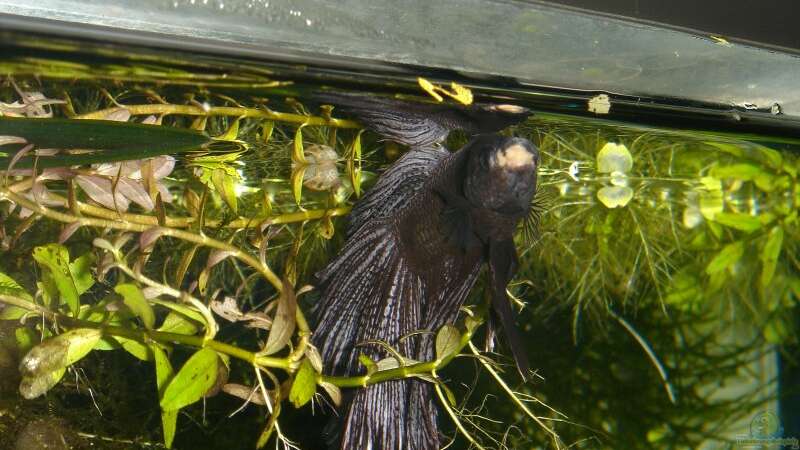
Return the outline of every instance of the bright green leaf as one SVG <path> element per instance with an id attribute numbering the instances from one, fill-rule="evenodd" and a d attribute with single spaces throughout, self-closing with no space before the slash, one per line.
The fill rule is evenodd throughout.
<path id="1" fill-rule="evenodd" d="M 316 373 L 309 361 L 304 359 L 295 376 L 289 395 L 289 399 L 297 409 L 311 400 L 316 391 Z"/>
<path id="2" fill-rule="evenodd" d="M 69 264 L 70 272 L 73 278 L 78 294 L 80 295 L 86 292 L 94 285 L 95 281 L 92 275 L 91 271 L 94 261 L 94 255 L 91 253 L 87 253 L 79 257 Z"/>
<path id="3" fill-rule="evenodd" d="M 741 213 L 718 213 L 713 218 L 714 221 L 725 226 L 749 233 L 759 230 L 762 226 L 762 224 L 759 217 Z"/>
<path id="4" fill-rule="evenodd" d="M 113 338 L 119 342 L 122 347 L 130 354 L 140 360 L 147 362 L 152 360 L 153 358 L 152 352 L 148 346 L 140 342 L 135 340 L 117 336 Z"/>
<path id="5" fill-rule="evenodd" d="M 157 387 L 160 396 L 162 395 L 168 383 L 174 375 L 174 371 L 166 353 L 160 345 L 156 344 L 151 346 L 151 350 L 154 357 L 156 373 Z M 164 439 L 164 443 L 167 448 L 171 448 L 174 439 L 178 414 L 180 410 L 162 410 L 161 415 Z"/>
<path id="6" fill-rule="evenodd" d="M 712 275 L 723 271 L 731 267 L 737 263 L 744 253 L 744 243 L 741 241 L 737 241 L 724 247 L 712 260 L 708 265 L 705 270 L 708 275 Z"/>
<path id="7" fill-rule="evenodd" d="M 300 205 L 302 198 L 302 190 L 306 169 L 307 171 L 307 166 L 303 165 L 302 166 L 298 166 L 293 169 L 291 175 L 291 183 L 293 196 L 295 200 L 296 204 Z"/>
<path id="8" fill-rule="evenodd" d="M 301 124 L 297 129 L 294 137 L 293 145 L 292 160 L 295 164 L 302 165 L 307 163 L 304 152 L 303 139 L 302 129 L 304 128 L 305 124 Z"/>
<path id="9" fill-rule="evenodd" d="M 4 273 L 0 272 L 0 294 L 14 296 L 27 300 L 32 301 L 31 295 L 26 291 L 14 280 Z"/>
<path id="10" fill-rule="evenodd" d="M 57 289 L 62 303 L 67 305 L 73 316 L 77 316 L 79 309 L 79 295 L 89 289 L 94 283 L 90 270 L 91 264 L 91 256 L 85 255 L 70 263 L 68 250 L 61 244 L 49 244 L 44 246 L 36 247 L 33 251 L 33 257 L 39 265 L 48 270 Z"/>
<path id="11" fill-rule="evenodd" d="M 351 156 L 348 162 L 348 167 L 350 174 L 351 181 L 356 197 L 361 197 L 362 173 L 362 162 L 361 158 L 362 154 L 361 136 L 363 130 L 358 132 L 353 142 L 352 147 Z"/>
<path id="12" fill-rule="evenodd" d="M 760 258 L 762 262 L 762 270 L 760 278 L 760 283 L 762 287 L 766 287 L 771 283 L 777 266 L 777 262 L 782 248 L 784 236 L 784 232 L 782 226 L 775 226 L 770 232 L 761 253 Z"/>
<path id="13" fill-rule="evenodd" d="M 158 329 L 158 331 L 187 335 L 193 335 L 197 333 L 199 327 L 195 322 L 183 315 L 175 312 L 170 312 L 165 318 L 163 323 Z"/>
<path id="14" fill-rule="evenodd" d="M 29 310 L 15 306 L 11 305 L 0 305 L 0 320 L 18 320 L 30 312 Z"/>
<path id="15" fill-rule="evenodd" d="M 730 179 L 730 178 L 743 181 L 751 180 L 758 175 L 762 174 L 762 170 L 758 165 L 743 163 L 724 166 L 718 166 L 711 169 L 709 173 L 715 178 L 724 179 Z"/>
<path id="16" fill-rule="evenodd" d="M 155 298 L 149 300 L 150 303 L 165 307 L 175 312 L 185 316 L 199 323 L 205 324 L 205 320 L 202 314 L 198 312 L 190 307 L 170 301 L 166 301 Z"/>
<path id="17" fill-rule="evenodd" d="M 154 327 L 155 317 L 152 307 L 145 298 L 141 290 L 134 284 L 126 283 L 117 285 L 114 290 L 123 297 L 124 304 L 138 317 L 141 319 L 147 329 L 151 329 Z"/>
<path id="18" fill-rule="evenodd" d="M 211 180 L 215 189 L 219 194 L 227 205 L 234 213 L 238 213 L 238 200 L 236 192 L 236 185 L 239 180 L 239 176 L 229 174 L 223 169 L 214 169 L 211 174 Z"/>
<path id="19" fill-rule="evenodd" d="M 274 130 L 274 122 L 270 121 L 265 121 L 262 126 L 262 140 L 264 144 L 269 143 Z"/>
<path id="20" fill-rule="evenodd" d="M 178 410 L 200 400 L 210 388 L 214 386 L 218 372 L 219 358 L 214 350 L 203 348 L 195 353 L 169 382 L 166 387 L 160 403 L 164 411 Z"/>

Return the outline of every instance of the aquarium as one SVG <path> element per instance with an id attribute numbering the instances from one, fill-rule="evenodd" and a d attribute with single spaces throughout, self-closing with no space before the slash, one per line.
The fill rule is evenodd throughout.
<path id="1" fill-rule="evenodd" d="M 536 3 L 453 1 L 424 5 L 414 2 L 284 2 L 203 0 L 112 2 L 51 0 L 34 3 L 0 0 L 0 445 L 2 449 L 274 448 L 323 449 L 336 409 L 368 386 L 411 381 L 431 387 L 440 446 L 461 449 L 648 449 L 799 448 L 800 431 L 798 346 L 800 154 L 798 56 L 744 45 L 720 36 L 701 35 Z M 435 341 L 435 357 L 416 361 L 395 342 L 371 341 L 386 358 L 361 357 L 359 374 L 333 375 L 313 339 L 324 291 L 316 275 L 347 248 L 350 212 L 411 149 L 386 138 L 334 100 L 347 94 L 461 112 L 485 103 L 527 107 L 533 114 L 500 133 L 529 140 L 538 150 L 538 181 L 530 212 L 513 232 L 519 265 L 506 290 L 532 371 L 522 378 L 502 331 L 491 347 L 493 270 L 483 270 L 453 323 L 412 333 Z M 443 146 L 456 152 L 471 139 L 464 131 L 450 133 Z M 371 276 L 367 265 L 352 278 Z"/>

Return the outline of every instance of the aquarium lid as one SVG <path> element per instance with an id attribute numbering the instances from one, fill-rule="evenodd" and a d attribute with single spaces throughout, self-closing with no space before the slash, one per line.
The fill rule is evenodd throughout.
<path id="1" fill-rule="evenodd" d="M 749 114 L 800 116 L 800 58 L 794 54 L 730 41 L 722 36 L 704 35 L 544 4 L 490 0 L 444 0 L 435 2 L 327 0 L 97 0 L 0 0 L 0 23 L 7 28 L 227 55 L 320 63 L 392 67 L 406 65 L 447 70 L 471 78 L 500 77 L 516 81 L 521 86 L 607 93 L 634 99 L 677 99 L 686 104 L 693 102 L 719 105 Z"/>

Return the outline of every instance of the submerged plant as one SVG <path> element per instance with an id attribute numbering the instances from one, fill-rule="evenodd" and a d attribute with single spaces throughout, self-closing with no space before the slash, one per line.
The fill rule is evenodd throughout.
<path id="1" fill-rule="evenodd" d="M 224 77 L 210 65 L 197 69 L 180 62 L 150 61 L 141 68 L 126 66 L 104 52 L 105 63 L 94 66 L 62 60 L 48 66 L 31 58 L 9 59 L 0 65 L 17 80 L 0 91 L 4 114 L 49 112 L 59 119 L 35 118 L 40 134 L 14 126 L 0 131 L 0 249 L 0 322 L 11 331 L 0 330 L 0 359 L 21 358 L 22 393 L 30 398 L 46 393 L 56 407 L 76 391 L 142 428 L 110 427 L 96 414 L 80 413 L 86 438 L 131 448 L 137 439 L 198 442 L 224 449 L 247 442 L 315 448 L 305 437 L 312 409 L 341 401 L 341 390 L 412 376 L 431 382 L 444 411 L 440 426 L 456 446 L 483 448 L 565 447 L 588 440 L 605 448 L 694 447 L 709 439 L 724 441 L 731 423 L 770 403 L 770 383 L 738 397 L 719 398 L 714 383 L 735 379 L 768 350 L 764 343 L 791 343 L 798 337 L 790 318 L 800 294 L 796 206 L 800 200 L 798 156 L 774 150 L 779 143 L 697 133 L 672 132 L 541 113 L 513 131 L 537 144 L 541 153 L 538 233 L 524 227 L 518 235 L 521 271 L 507 291 L 531 309 L 524 326 L 537 376 L 531 384 L 521 384 L 501 356 L 482 350 L 483 307 L 465 308 L 457 326 L 438 329 L 435 361 L 365 361 L 369 374 L 344 378 L 324 376 L 320 353 L 309 341 L 314 325 L 306 319 L 318 296 L 308 284 L 342 241 L 342 218 L 387 164 L 383 145 L 353 122 L 335 118 L 330 108 L 313 114 L 298 100 L 308 89 L 276 74 L 256 70 Z M 155 436 L 142 410 L 122 414 L 128 402 L 157 410 L 163 436 Z M 77 127 L 72 135 L 46 132 L 49 119 Z M 720 331 L 728 328 L 748 338 L 739 343 Z M 181 430 L 226 429 L 236 432 L 200 434 Z M 94 137 L 116 135 L 99 148 Z M 34 74 L 46 80 L 45 87 L 35 87 Z M 129 356 L 147 364 L 131 365 Z"/>

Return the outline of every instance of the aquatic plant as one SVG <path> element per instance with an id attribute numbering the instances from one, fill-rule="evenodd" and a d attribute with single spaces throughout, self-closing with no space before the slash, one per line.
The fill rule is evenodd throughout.
<path id="1" fill-rule="evenodd" d="M 284 401 L 298 408 L 313 400 L 340 403 L 340 388 L 356 388 L 392 379 L 418 377 L 434 384 L 446 410 L 465 438 L 481 446 L 454 408 L 450 391 L 437 374 L 466 347 L 483 320 L 484 308 L 465 309 L 463 324 L 438 329 L 435 361 L 363 360 L 367 374 L 350 377 L 323 376 L 319 353 L 310 343 L 311 328 L 306 317 L 309 274 L 325 260 L 318 248 L 337 234 L 333 218 L 348 213 L 351 196 L 359 194 L 370 173 L 362 169 L 363 157 L 376 153 L 374 140 L 364 153 L 360 133 L 355 123 L 331 117 L 329 108 L 316 117 L 293 99 L 284 104 L 295 112 L 277 112 L 263 105 L 247 107 L 227 96 L 213 96 L 200 103 L 193 94 L 183 103 L 170 103 L 146 89 L 139 94 L 152 103 L 122 103 L 131 90 L 82 105 L 68 96 L 61 104 L 72 120 L 25 122 L 26 128 L 12 127 L 18 135 L 4 141 L 5 170 L 0 195 L 6 206 L 0 228 L 4 249 L 12 257 L 2 263 L 1 319 L 18 322 L 20 365 L 20 393 L 30 400 L 47 393 L 93 351 L 121 350 L 154 366 L 165 445 L 173 444 L 179 411 L 220 391 L 269 410 L 256 446 L 263 447 L 273 436 L 286 448 L 295 446 L 278 421 Z M 240 344 L 219 338 L 228 327 L 241 327 L 251 335 Z M 98 137 L 134 132 L 151 152 L 142 152 L 130 142 Z M 50 136 L 55 125 L 77 130 L 54 140 Z M 186 127 L 195 132 L 170 138 L 163 131 Z M 337 149 L 342 149 L 346 176 L 339 177 Z M 175 357 L 181 347 L 194 348 L 188 359 Z M 242 374 L 234 359 L 249 367 Z M 242 382 L 228 383 L 229 376 L 237 376 Z M 167 154 L 183 153 L 178 161 Z M 223 106 L 209 106 L 216 98 Z M 37 271 L 30 271 L 31 255 Z M 328 171 L 321 182 L 316 175 Z M 0 116 L 0 126 L 10 120 Z"/>
<path id="2" fill-rule="evenodd" d="M 108 152 L 82 153 L 87 145 L 64 142 L 41 145 L 34 134 L 4 131 L 0 139 L 4 173 L 0 179 L 1 317 L 0 362 L 21 358 L 38 345 L 23 367 L 23 394 L 54 393 L 28 407 L 67 411 L 76 391 L 122 423 L 145 424 L 129 430 L 81 409 L 79 427 L 92 442 L 129 448 L 140 440 L 158 440 L 142 409 L 159 409 L 164 440 L 193 438 L 180 430 L 226 429 L 238 431 L 199 436 L 226 448 L 249 433 L 262 444 L 271 439 L 287 447 L 302 439 L 311 408 L 338 400 L 339 389 L 413 375 L 433 382 L 445 413 L 441 425 L 456 446 L 492 448 L 550 447 L 591 441 L 607 448 L 692 448 L 710 439 L 728 442 L 727 427 L 771 401 L 770 382 L 744 395 L 719 399 L 714 384 L 737 378 L 776 344 L 795 343 L 797 326 L 790 321 L 800 293 L 796 207 L 800 198 L 798 156 L 782 150 L 799 147 L 795 140 L 657 129 L 543 113 L 511 132 L 533 139 L 543 155 L 538 219 L 520 231 L 521 272 L 508 291 L 528 308 L 525 324 L 538 377 L 533 384 L 521 385 L 500 355 L 482 351 L 483 300 L 478 294 L 457 325 L 439 330 L 437 361 L 407 363 L 401 359 L 363 362 L 371 371 L 363 377 L 321 377 L 317 351 L 307 343 L 312 327 L 305 318 L 317 295 L 305 286 L 340 244 L 342 215 L 398 151 L 324 108 L 312 113 L 301 101 L 311 88 L 278 71 L 246 66 L 234 74 L 230 67 L 143 58 L 132 64 L 110 49 L 101 50 L 102 61 L 77 62 L 62 48 L 49 48 L 49 60 L 22 55 L 2 61 L 0 68 L 16 77 L 0 89 L 4 114 L 41 116 L 42 111 L 70 123 L 84 119 L 82 137 L 127 131 L 164 143 L 159 131 L 181 130 L 181 138 L 203 139 L 190 145 L 147 146 L 147 157 L 132 150 L 111 161 Z M 45 168 L 52 147 L 75 163 L 76 169 Z M 724 331 L 732 329 L 747 339 L 733 340 Z M 323 145 L 337 153 L 317 159 Z M 225 418 L 247 404 L 233 422 Z M 308 182 L 322 172 L 325 182 Z M 174 165 L 163 155 L 176 153 Z"/>

